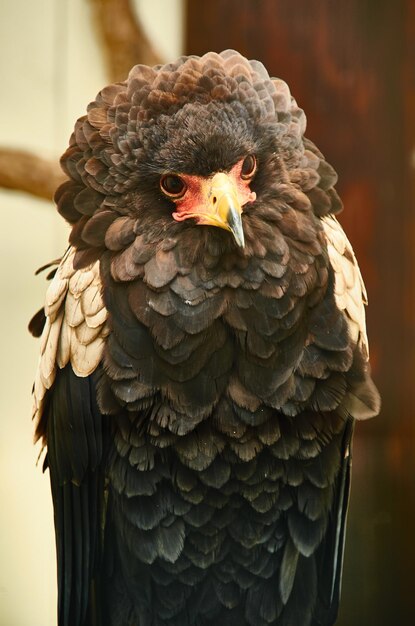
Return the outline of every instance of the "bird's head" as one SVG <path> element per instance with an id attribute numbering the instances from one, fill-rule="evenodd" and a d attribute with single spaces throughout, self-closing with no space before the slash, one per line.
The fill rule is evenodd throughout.
<path id="1" fill-rule="evenodd" d="M 161 117 L 140 129 L 141 140 L 147 146 L 145 162 L 143 168 L 153 191 L 158 193 L 165 204 L 166 212 L 177 223 L 187 222 L 199 226 L 213 226 L 230 232 L 237 246 L 244 248 L 244 234 L 242 216 L 245 207 L 256 201 L 255 181 L 258 165 L 258 154 L 262 149 L 246 110 L 240 104 L 212 101 L 208 103 L 190 102 L 168 116 Z"/>
<path id="2" fill-rule="evenodd" d="M 131 246 L 138 236 L 154 247 L 185 233 L 197 243 L 211 238 L 219 240 L 223 249 L 233 250 L 249 256 L 262 238 L 272 237 L 281 204 L 306 204 L 308 199 L 294 197 L 302 183 L 311 185 L 301 173 L 301 167 L 319 168 L 320 159 L 306 159 L 303 140 L 305 117 L 282 80 L 271 79 L 261 63 L 247 60 L 235 51 L 228 50 L 220 54 L 209 53 L 202 57 L 182 57 L 172 64 L 151 68 L 139 65 L 132 69 L 127 81 L 105 87 L 89 106 L 87 115 L 77 121 L 70 145 L 60 162 L 70 179 L 60 187 L 56 195 L 58 210 L 73 226 L 70 242 L 78 248 L 77 262 L 81 265 L 96 260 L 107 248 L 116 252 Z M 328 177 L 336 178 L 332 170 Z"/>

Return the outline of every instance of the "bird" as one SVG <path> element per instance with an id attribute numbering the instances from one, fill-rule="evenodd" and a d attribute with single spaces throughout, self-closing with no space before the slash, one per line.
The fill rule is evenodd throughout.
<path id="1" fill-rule="evenodd" d="M 343 205 L 336 191 L 337 174 L 312 141 L 305 137 L 306 117 L 283 80 L 271 77 L 262 63 L 230 50 L 182 57 L 166 65 L 133 67 L 125 81 L 105 86 L 76 123 L 61 165 L 68 178 L 55 192 L 56 208 L 71 227 L 67 251 L 50 272 L 45 306 L 33 319 L 29 329 L 42 340 L 34 389 L 35 437 L 46 450 L 44 464 L 50 475 L 56 537 L 59 626 L 241 626 L 329 626 L 336 622 L 339 606 L 355 422 L 377 415 L 380 407 L 379 393 L 371 377 L 365 318 L 366 292 L 354 252 L 337 218 Z"/>

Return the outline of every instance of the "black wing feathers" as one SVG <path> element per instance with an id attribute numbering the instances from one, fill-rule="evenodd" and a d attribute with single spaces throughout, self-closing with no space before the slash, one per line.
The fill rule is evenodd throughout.
<path id="1" fill-rule="evenodd" d="M 354 423 L 353 418 L 349 417 L 346 422 L 341 449 L 342 456 L 340 470 L 338 474 L 335 486 L 335 497 L 326 535 L 318 550 L 317 557 L 319 586 L 318 591 L 318 601 L 314 620 L 311 626 L 332 626 L 336 621 L 339 607 L 346 526 L 350 489 L 352 456 L 351 451 Z"/>
<path id="2" fill-rule="evenodd" d="M 76 377 L 69 365 L 58 371 L 54 385 L 48 395 L 45 410 L 48 426 L 47 438 L 48 450 L 48 464 L 50 471 L 54 508 L 59 585 L 58 626 L 89 626 L 93 623 L 87 618 L 88 606 L 94 602 L 90 592 L 91 584 L 94 578 L 101 551 L 104 490 L 102 465 L 104 445 L 103 418 L 96 403 L 95 374 L 85 378 Z"/>

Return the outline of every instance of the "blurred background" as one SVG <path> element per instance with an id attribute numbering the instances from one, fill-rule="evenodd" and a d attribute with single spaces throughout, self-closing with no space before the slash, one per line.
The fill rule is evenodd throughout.
<path id="1" fill-rule="evenodd" d="M 415 255 L 415 3 L 411 0 L 293 0 L 60 0 L 3 0 L 0 6 L 0 325 L 2 332 L 0 370 L 0 626 L 54 626 L 56 597 L 53 525 L 48 479 L 35 464 L 39 450 L 32 448 L 31 391 L 39 345 L 26 331 L 27 322 L 44 300 L 44 276 L 34 278 L 33 271 L 43 263 L 61 255 L 69 232 L 48 198 L 60 177 L 55 160 L 65 150 L 74 123 L 105 83 L 124 78 L 130 65 L 172 60 L 180 54 L 235 48 L 247 57 L 262 60 L 271 75 L 285 79 L 308 118 L 308 134 L 339 173 L 338 189 L 346 207 L 340 219 L 355 249 L 369 293 L 368 321 L 373 375 L 384 399 L 380 417 L 356 426 L 353 481 L 339 626 L 408 626 L 413 624 L 413 564 L 415 560 Z"/>

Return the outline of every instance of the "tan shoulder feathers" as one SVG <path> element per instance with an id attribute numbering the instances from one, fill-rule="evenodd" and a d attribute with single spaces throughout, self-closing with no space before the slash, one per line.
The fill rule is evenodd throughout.
<path id="1" fill-rule="evenodd" d="M 101 285 L 98 261 L 85 269 L 75 270 L 73 264 L 75 249 L 70 247 L 62 260 L 47 291 L 45 306 L 46 323 L 41 338 L 41 348 L 37 373 L 34 388 L 34 417 L 36 424 L 40 416 L 46 391 L 50 389 L 55 379 L 57 367 L 64 368 L 69 362 L 77 376 L 84 377 L 92 373 L 97 367 L 101 359 L 105 338 L 108 334 L 107 313 L 101 294 Z"/>
<path id="2" fill-rule="evenodd" d="M 368 345 L 365 316 L 365 304 L 367 304 L 367 296 L 366 291 L 358 264 L 351 245 L 345 233 L 336 218 L 332 216 L 326 216 L 321 219 L 327 241 L 328 254 L 335 278 L 335 298 L 337 306 L 347 314 L 350 336 L 353 342 L 360 343 L 364 350 L 367 359 L 368 357 Z"/>

